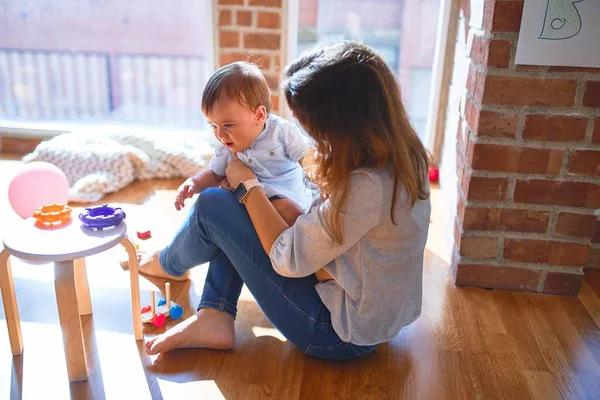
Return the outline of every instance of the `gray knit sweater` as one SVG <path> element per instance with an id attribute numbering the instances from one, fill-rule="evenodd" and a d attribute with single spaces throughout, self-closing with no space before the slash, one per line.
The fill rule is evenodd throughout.
<path id="1" fill-rule="evenodd" d="M 418 200 L 411 209 L 406 201 L 406 192 L 402 188 L 396 201 L 394 224 L 389 216 L 392 201 L 393 181 L 388 169 L 361 169 L 352 173 L 348 199 L 342 213 L 343 229 L 343 244 L 334 245 L 325 230 L 322 213 L 331 206 L 329 201 L 316 201 L 307 214 L 300 217 L 293 226 L 281 233 L 271 248 L 270 257 L 274 268 L 279 274 L 289 277 L 305 277 L 323 268 L 335 279 L 317 284 L 316 289 L 324 303 L 331 313 L 333 327 L 342 340 L 359 345 L 374 345 L 390 340 L 405 326 L 416 320 L 421 313 L 423 261 L 431 208 L 429 200 Z"/>

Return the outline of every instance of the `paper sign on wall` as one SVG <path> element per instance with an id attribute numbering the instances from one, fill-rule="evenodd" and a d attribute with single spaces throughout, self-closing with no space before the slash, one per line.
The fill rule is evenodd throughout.
<path id="1" fill-rule="evenodd" d="M 517 64 L 592 67 L 600 67 L 600 0 L 525 0 L 515 62 Z"/>

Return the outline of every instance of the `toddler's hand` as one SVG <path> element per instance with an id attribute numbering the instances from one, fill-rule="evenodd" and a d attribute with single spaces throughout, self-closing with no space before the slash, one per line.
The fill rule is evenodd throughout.
<path id="1" fill-rule="evenodd" d="M 190 179 L 188 179 L 179 187 L 177 193 L 175 201 L 175 207 L 177 210 L 181 210 L 181 208 L 186 207 L 184 203 L 186 199 L 193 197 L 195 190 L 194 182 Z"/>

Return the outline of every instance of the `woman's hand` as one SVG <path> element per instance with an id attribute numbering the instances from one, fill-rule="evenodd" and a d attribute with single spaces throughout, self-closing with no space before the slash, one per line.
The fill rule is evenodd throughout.
<path id="1" fill-rule="evenodd" d="M 250 179 L 256 179 L 256 175 L 248 166 L 238 159 L 236 154 L 233 152 L 233 160 L 229 164 L 226 170 L 226 176 L 231 188 L 234 189 L 242 182 L 246 181 Z"/>

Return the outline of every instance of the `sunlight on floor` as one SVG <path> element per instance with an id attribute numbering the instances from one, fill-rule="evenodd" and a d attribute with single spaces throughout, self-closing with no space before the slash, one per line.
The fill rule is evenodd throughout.
<path id="1" fill-rule="evenodd" d="M 212 400 L 215 399 L 225 399 L 225 398 L 219 389 L 217 385 L 213 380 L 184 382 L 176 381 L 171 381 L 159 378 L 158 379 L 158 384 L 162 393 L 168 393 L 170 398 L 174 398 L 185 399 L 192 398 Z"/>
<path id="2" fill-rule="evenodd" d="M 253 334 L 257 337 L 267 336 L 272 337 L 278 339 L 282 342 L 287 342 L 287 339 L 276 329 L 272 328 L 268 328 L 256 326 L 253 326 L 252 329 Z"/>
<path id="3" fill-rule="evenodd" d="M 100 330 L 96 330 L 95 335 L 102 378 L 104 385 L 106 398 L 121 398 L 150 399 L 151 395 L 148 387 L 144 385 L 142 390 L 140 385 L 132 386 L 127 383 L 132 382 L 142 382 L 146 379 L 145 374 L 135 342 L 133 335 L 112 332 Z"/>
<path id="4" fill-rule="evenodd" d="M 24 347 L 23 356 L 14 358 L 19 367 L 13 367 L 13 358 L 11 354 L 5 321 L 0 322 L 0 343 L 4 344 L 0 350 L 0 398 L 10 398 L 11 383 L 22 388 L 22 398 L 48 398 L 47 388 L 52 388 L 52 398 L 70 398 L 70 389 L 68 380 L 61 329 L 58 324 L 43 324 L 21 321 Z M 101 380 L 105 398 L 124 398 L 151 399 L 150 389 L 145 385 L 130 386 L 130 382 L 142 382 L 147 380 L 133 334 L 125 334 L 96 329 L 93 335 L 92 343 L 86 343 L 88 371 L 99 370 L 102 376 L 95 378 Z M 35 382 L 29 382 L 30 377 L 35 377 Z"/>
<path id="5" fill-rule="evenodd" d="M 20 385 L 23 391 L 22 398 L 47 398 L 46 388 L 52 387 L 52 398 L 70 398 L 70 393 L 63 348 L 62 336 L 60 326 L 49 324 L 42 324 L 30 322 L 21 322 L 24 347 L 23 356 L 15 358 L 15 362 L 21 365 L 13 369 L 13 359 L 11 355 L 5 321 L 3 320 L 0 328 L 3 332 L 0 336 L 3 345 L 0 351 L 0 360 L 2 360 L 0 367 L 0 398 L 11 398 L 10 395 L 4 395 L 6 390 L 10 393 L 12 377 L 14 384 Z M 18 370 L 24 375 L 19 377 Z"/>

